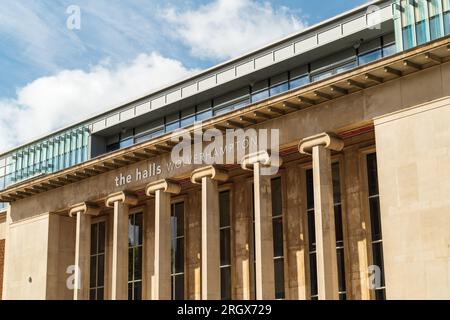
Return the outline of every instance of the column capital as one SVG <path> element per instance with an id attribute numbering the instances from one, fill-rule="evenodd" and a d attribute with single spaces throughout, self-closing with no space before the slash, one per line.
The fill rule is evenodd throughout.
<path id="1" fill-rule="evenodd" d="M 215 166 L 209 166 L 201 168 L 200 168 L 193 171 L 191 177 L 191 182 L 194 184 L 201 184 L 202 180 L 202 178 L 207 177 L 212 178 L 210 179 L 222 182 L 229 180 L 228 179 L 228 174 L 226 170 L 219 168 Z"/>
<path id="2" fill-rule="evenodd" d="M 100 209 L 98 205 L 94 203 L 90 202 L 85 202 L 70 206 L 69 211 L 69 216 L 72 217 L 76 216 L 77 213 L 86 214 L 84 215 L 98 216 Z"/>
<path id="3" fill-rule="evenodd" d="M 156 193 L 155 192 L 159 190 L 168 193 L 178 195 L 181 191 L 181 185 L 176 182 L 166 179 L 162 179 L 164 180 L 159 180 L 148 184 L 145 191 L 147 196 L 152 196 Z"/>
<path id="4" fill-rule="evenodd" d="M 106 198 L 105 203 L 107 207 L 114 207 L 114 203 L 117 202 L 121 202 L 125 204 L 132 205 L 137 205 L 138 201 L 138 200 L 137 196 L 133 193 L 125 191 L 121 191 L 110 195 Z"/>
<path id="5" fill-rule="evenodd" d="M 341 151 L 344 146 L 344 141 L 334 133 L 325 132 L 319 134 L 302 139 L 299 144 L 298 148 L 300 153 L 310 155 L 312 154 L 312 148 L 316 146 L 322 146 L 327 149 L 335 151 Z"/>
<path id="6" fill-rule="evenodd" d="M 243 157 L 241 162 L 241 166 L 243 170 L 253 171 L 255 162 L 256 163 L 260 163 L 262 166 L 267 167 L 280 167 L 282 164 L 282 160 L 279 156 L 277 164 L 272 161 L 271 154 L 270 150 L 263 150 L 255 153 L 249 154 Z"/>

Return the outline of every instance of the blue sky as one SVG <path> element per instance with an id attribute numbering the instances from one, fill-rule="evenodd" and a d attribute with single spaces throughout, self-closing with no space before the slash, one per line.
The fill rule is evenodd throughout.
<path id="1" fill-rule="evenodd" d="M 0 150 L 13 146 L 94 113 L 100 112 L 166 84 L 255 48 L 367 2 L 367 0 L 281 0 L 277 1 L 243 0 L 184 1 L 136 0 L 123 1 L 115 0 L 17 0 L 3 1 L 0 13 L 0 132 Z M 70 5 L 77 5 L 81 9 L 80 30 L 69 30 L 65 24 L 70 15 L 65 12 Z M 40 120 L 40 126 L 35 126 L 36 120 Z"/>

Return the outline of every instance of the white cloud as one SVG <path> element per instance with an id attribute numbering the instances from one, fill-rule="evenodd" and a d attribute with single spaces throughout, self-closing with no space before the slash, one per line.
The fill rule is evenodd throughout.
<path id="1" fill-rule="evenodd" d="M 149 54 L 142 54 L 129 64 L 112 65 L 106 60 L 86 72 L 81 70 L 64 70 L 52 76 L 40 78 L 19 89 L 15 99 L 0 99 L 0 152 L 17 145 L 72 123 L 99 112 L 104 111 L 108 108 L 142 96 L 153 90 L 186 76 L 198 70 L 189 70 L 179 61 L 163 57 L 156 52 Z"/>
<path id="2" fill-rule="evenodd" d="M 173 25 L 174 30 L 172 35 L 179 39 L 186 45 L 191 48 L 191 55 L 202 58 L 225 59 L 233 57 L 264 45 L 269 42 L 303 29 L 308 24 L 295 15 L 286 7 L 275 8 L 268 2 L 260 2 L 253 0 L 216 0 L 209 4 L 201 6 L 197 10 L 179 11 L 171 6 L 162 13 L 163 19 Z"/>

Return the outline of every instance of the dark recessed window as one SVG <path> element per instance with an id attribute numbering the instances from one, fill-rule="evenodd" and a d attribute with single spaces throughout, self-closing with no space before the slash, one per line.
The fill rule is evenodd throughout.
<path id="1" fill-rule="evenodd" d="M 230 200 L 230 191 L 224 191 L 219 194 L 220 220 L 220 263 L 221 285 L 221 300 L 231 300 L 232 287 L 231 278 L 231 223 Z"/>
<path id="2" fill-rule="evenodd" d="M 143 233 L 143 213 L 137 213 L 129 215 L 128 228 L 129 251 L 128 258 L 128 300 L 142 300 L 142 261 Z"/>
<path id="3" fill-rule="evenodd" d="M 104 294 L 105 280 L 104 282 L 105 268 L 105 222 L 100 222 L 91 225 L 91 233 L 90 256 L 90 287 L 89 295 L 90 300 L 104 300 Z"/>
<path id="4" fill-rule="evenodd" d="M 172 253 L 171 274 L 172 296 L 173 300 L 184 300 L 184 268 L 185 248 L 184 217 L 184 203 L 176 203 L 171 206 L 171 248 Z"/>
<path id="5" fill-rule="evenodd" d="M 282 184 L 281 178 L 276 178 L 271 180 L 272 208 L 273 239 L 274 253 L 274 263 L 275 285 L 275 299 L 285 299 L 284 269 L 284 253 L 283 230 L 283 217 L 282 194 Z"/>
<path id="6" fill-rule="evenodd" d="M 381 272 L 380 287 L 374 288 L 375 292 L 375 296 L 377 300 L 385 300 L 385 285 L 384 272 L 383 249 L 381 221 L 378 183 L 377 164 L 376 152 L 371 154 L 367 155 L 367 167 L 368 187 L 369 195 L 368 199 L 369 203 L 369 209 L 371 228 L 372 247 L 373 265 L 378 267 Z"/>

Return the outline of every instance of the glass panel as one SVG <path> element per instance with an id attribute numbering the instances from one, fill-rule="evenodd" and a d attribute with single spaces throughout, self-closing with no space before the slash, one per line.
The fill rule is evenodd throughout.
<path id="1" fill-rule="evenodd" d="M 133 265 L 134 258 L 133 256 L 134 252 L 133 248 L 129 248 L 128 259 L 128 281 L 133 281 L 133 269 L 134 263 Z"/>
<path id="2" fill-rule="evenodd" d="M 356 67 L 356 62 L 352 62 L 348 63 L 336 68 L 336 74 L 338 74 L 352 69 Z"/>
<path id="3" fill-rule="evenodd" d="M 197 114 L 196 117 L 196 121 L 201 121 L 210 119 L 212 116 L 212 110 L 207 110 L 209 111 L 202 112 Z"/>
<path id="4" fill-rule="evenodd" d="M 96 286 L 96 277 L 97 271 L 96 273 L 97 267 L 97 261 L 96 256 L 91 256 L 90 259 L 90 288 L 95 288 Z"/>
<path id="5" fill-rule="evenodd" d="M 342 216 L 342 212 L 341 205 L 336 205 L 334 208 L 335 219 L 336 239 L 337 242 L 342 242 L 343 240 L 343 233 Z"/>
<path id="6" fill-rule="evenodd" d="M 450 11 L 450 0 L 443 0 L 443 11 L 445 12 Z"/>
<path id="7" fill-rule="evenodd" d="M 285 297 L 284 275 L 284 259 L 276 259 L 275 262 L 275 291 L 275 298 L 278 299 L 284 299 Z"/>
<path id="8" fill-rule="evenodd" d="M 334 163 L 332 166 L 333 195 L 333 199 L 335 204 L 340 203 L 341 199 L 340 180 L 340 178 L 339 163 Z"/>
<path id="9" fill-rule="evenodd" d="M 306 173 L 306 180 L 307 200 L 307 209 L 314 209 L 314 197 L 313 178 L 313 174 L 312 170 L 307 170 Z"/>
<path id="10" fill-rule="evenodd" d="M 174 276 L 174 286 L 175 288 L 173 296 L 174 300 L 183 300 L 184 298 L 184 275 L 182 274 L 180 275 L 178 275 Z"/>
<path id="11" fill-rule="evenodd" d="M 382 271 L 384 267 L 383 254 L 383 247 L 381 242 L 377 242 L 372 245 L 373 250 L 373 264 L 379 267 Z M 385 283 L 384 276 L 384 272 L 381 272 L 381 286 L 384 287 Z"/>
<path id="12" fill-rule="evenodd" d="M 175 246 L 174 251 L 175 259 L 173 269 L 173 273 L 180 273 L 184 272 L 184 238 L 180 238 L 176 240 L 176 248 Z"/>
<path id="13" fill-rule="evenodd" d="M 142 245 L 143 241 L 143 214 L 141 213 L 135 215 L 134 235 L 134 240 L 135 238 L 136 245 Z"/>
<path id="14" fill-rule="evenodd" d="M 403 28 L 403 45 L 405 50 L 412 48 L 414 45 L 414 35 L 412 26 L 411 25 Z"/>
<path id="15" fill-rule="evenodd" d="M 95 289 L 91 289 L 89 293 L 89 300 L 95 301 L 96 299 L 96 291 Z"/>
<path id="16" fill-rule="evenodd" d="M 290 80 L 290 89 L 292 89 L 296 88 L 301 87 L 309 83 L 310 83 L 309 78 L 309 76 L 302 76 L 302 77 Z"/>
<path id="17" fill-rule="evenodd" d="M 100 287 L 104 285 L 104 261 L 105 257 L 103 254 L 98 256 L 98 265 L 97 286 L 99 286 Z"/>
<path id="18" fill-rule="evenodd" d="M 105 251 L 105 222 L 102 222 L 98 224 L 99 237 L 98 246 L 98 252 L 100 253 L 104 253 Z"/>
<path id="19" fill-rule="evenodd" d="M 133 138 L 129 138 L 120 142 L 120 149 L 122 149 L 133 145 L 134 141 L 134 139 Z"/>
<path id="20" fill-rule="evenodd" d="M 316 254 L 310 254 L 309 259 L 310 257 L 310 284 L 311 288 L 310 292 L 312 297 L 317 295 L 318 294 L 317 279 L 317 271 Z"/>
<path id="21" fill-rule="evenodd" d="M 312 81 L 319 81 L 326 78 L 330 77 L 334 74 L 333 70 L 327 70 L 329 71 L 322 72 L 312 76 Z"/>
<path id="22" fill-rule="evenodd" d="M 450 35 L 450 11 L 444 14 L 444 23 L 445 31 L 445 35 Z"/>
<path id="23" fill-rule="evenodd" d="M 224 229 L 220 230 L 220 264 L 221 266 L 230 265 L 231 263 L 231 246 L 230 229 Z"/>
<path id="24" fill-rule="evenodd" d="M 175 205 L 175 215 L 177 219 L 177 236 L 184 236 L 184 203 L 179 203 Z"/>
<path id="25" fill-rule="evenodd" d="M 387 57 L 396 54 L 397 50 L 396 48 L 396 44 L 391 44 L 393 45 L 389 45 L 383 48 L 383 57 Z"/>
<path id="26" fill-rule="evenodd" d="M 273 219 L 273 233 L 274 253 L 274 257 L 281 257 L 284 255 L 283 248 L 283 227 L 282 223 L 283 221 L 281 217 L 279 218 Z"/>
<path id="27" fill-rule="evenodd" d="M 381 240 L 382 238 L 381 225 L 380 216 L 380 212 L 379 199 L 380 198 L 377 197 L 369 199 L 370 209 L 372 237 L 372 241 Z"/>
<path id="28" fill-rule="evenodd" d="M 138 248 L 134 248 L 134 280 L 138 280 L 142 279 L 142 247 L 136 247 Z"/>
<path id="29" fill-rule="evenodd" d="M 97 290 L 97 300 L 104 300 L 104 288 L 100 288 L 98 289 Z"/>
<path id="30" fill-rule="evenodd" d="M 186 127 L 190 125 L 194 124 L 195 120 L 195 115 L 193 115 L 182 119 L 181 122 L 181 127 Z"/>
<path id="31" fill-rule="evenodd" d="M 344 254 L 344 250 L 344 248 L 337 249 L 337 260 L 338 274 L 338 278 L 339 292 L 344 292 L 346 291 L 345 280 L 345 265 Z"/>
<path id="32" fill-rule="evenodd" d="M 133 300 L 133 285 L 132 283 L 128 283 L 128 300 Z"/>
<path id="33" fill-rule="evenodd" d="M 431 40 L 434 40 L 439 38 L 444 34 L 442 34 L 440 17 L 439 6 L 438 1 L 434 0 L 433 0 L 429 2 L 430 10 L 430 30 Z"/>
<path id="34" fill-rule="evenodd" d="M 277 216 L 282 214 L 282 191 L 281 178 L 275 178 L 277 179 L 272 179 L 271 183 L 272 201 L 272 214 L 273 216 Z"/>
<path id="35" fill-rule="evenodd" d="M 134 300 L 142 300 L 142 282 L 139 281 L 134 283 Z"/>
<path id="36" fill-rule="evenodd" d="M 178 121 L 176 122 L 166 124 L 165 128 L 166 132 L 170 132 L 174 131 L 179 128 L 180 128 L 180 122 Z"/>
<path id="37" fill-rule="evenodd" d="M 359 65 L 363 65 L 371 62 L 382 58 L 382 51 L 381 49 L 377 49 L 377 50 L 367 53 L 363 54 L 358 57 L 358 61 Z"/>
<path id="38" fill-rule="evenodd" d="M 375 152 L 374 154 L 367 155 L 367 170 L 369 189 L 369 196 L 376 195 L 378 195 L 378 187 L 377 166 L 377 160 Z"/>
<path id="39" fill-rule="evenodd" d="M 252 94 L 252 103 L 262 100 L 263 100 L 269 97 L 269 90 L 265 90 Z"/>
<path id="40" fill-rule="evenodd" d="M 224 300 L 231 300 L 231 268 L 229 267 L 223 267 L 225 268 L 221 268 L 221 299 Z"/>
<path id="41" fill-rule="evenodd" d="M 308 212 L 308 230 L 309 250 L 311 251 L 315 251 L 316 248 L 315 243 L 315 220 L 314 211 L 312 210 Z"/>
<path id="42" fill-rule="evenodd" d="M 271 88 L 270 89 L 270 96 L 274 96 L 287 91 L 289 90 L 289 85 L 287 81 L 286 83 L 280 84 Z"/>
<path id="43" fill-rule="evenodd" d="M 427 42 L 427 37 L 426 20 L 422 20 L 416 24 L 416 31 L 417 41 L 417 45 L 419 45 L 423 44 Z"/>

